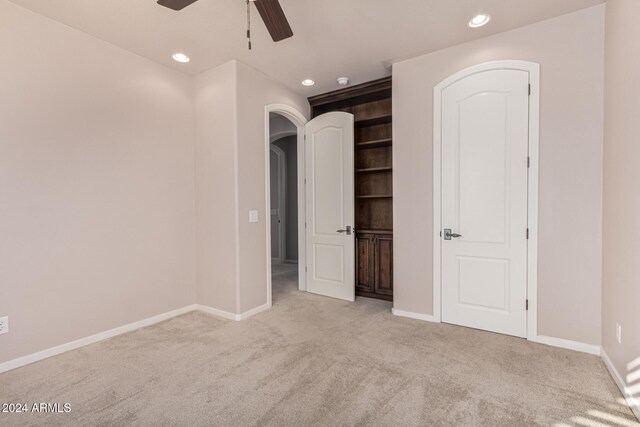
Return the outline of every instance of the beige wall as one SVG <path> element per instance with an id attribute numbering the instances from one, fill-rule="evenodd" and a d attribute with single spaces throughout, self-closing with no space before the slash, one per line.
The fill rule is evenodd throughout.
<path id="1" fill-rule="evenodd" d="M 249 66 L 233 61 L 191 79 L 4 1 L 0 3 L 0 197 L 0 315 L 10 315 L 11 333 L 0 336 L 1 362 L 197 302 L 232 313 L 241 313 L 266 304 L 266 234 L 269 223 L 265 205 L 265 104 L 284 103 L 309 116 L 307 101 Z M 477 63 L 499 59 L 522 59 L 542 63 L 539 294 L 539 334 L 596 344 L 600 343 L 601 207 L 603 28 L 604 7 L 597 7 L 394 64 L 394 154 L 396 309 L 432 314 L 431 241 L 432 87 L 454 72 Z M 631 240 L 616 253 L 619 243 L 631 239 L 635 217 L 625 215 L 636 201 L 625 192 L 608 191 L 605 224 L 614 239 L 605 241 L 604 342 L 620 369 L 627 359 L 638 355 L 638 341 L 632 338 L 638 319 L 631 304 L 638 272 L 620 267 L 635 251 Z M 610 84 L 607 141 L 607 189 L 633 181 L 632 159 L 636 149 L 629 117 L 616 109 L 621 99 L 629 105 L 638 100 L 624 95 L 632 83 L 629 60 L 617 46 L 635 35 L 626 8 L 637 7 L 630 1 L 614 1 L 609 19 L 622 22 L 620 30 L 609 30 L 608 80 L 630 83 Z M 611 322 L 622 321 L 626 340 L 618 348 L 611 343 Z M 247 217 L 249 209 L 259 210 L 259 223 L 250 224 Z"/>
<path id="2" fill-rule="evenodd" d="M 286 104 L 308 116 L 309 107 L 306 99 L 293 93 L 263 74 L 237 61 L 232 61 L 196 77 L 195 91 L 196 107 L 197 198 L 198 226 L 198 303 L 234 314 L 239 314 L 267 304 L 266 269 L 267 265 L 266 238 L 269 217 L 266 212 L 265 161 L 265 106 L 274 103 Z M 248 223 L 248 210 L 259 210 L 259 223 Z"/>
<path id="3" fill-rule="evenodd" d="M 10 316 L 11 333 L 0 336 L 0 363 L 198 302 L 231 313 L 240 313 L 267 303 L 264 162 L 265 104 L 285 103 L 308 115 L 306 101 L 257 71 L 233 61 L 191 79 L 4 1 L 0 5 L 0 54 L 5 65 L 0 69 L 0 212 L 0 315 Z M 260 211 L 260 223 L 247 224 L 248 208 Z M 247 270 L 240 276 L 240 262 Z"/>
<path id="4" fill-rule="evenodd" d="M 238 160 L 239 217 L 240 312 L 244 312 L 263 305 L 267 303 L 267 287 L 266 242 L 269 217 L 265 211 L 266 198 L 265 175 L 266 156 L 265 135 L 265 106 L 274 103 L 285 104 L 297 110 L 308 118 L 309 105 L 305 98 L 292 92 L 262 73 L 239 62 L 238 67 Z M 248 210 L 259 210 L 259 223 L 248 223 Z"/>
<path id="5" fill-rule="evenodd" d="M 433 89 L 436 84 L 457 71 L 487 61 L 509 59 L 533 61 L 541 64 L 541 97 L 539 205 L 538 334 L 593 344 L 600 344 L 601 306 L 602 137 L 604 6 L 599 6 L 398 63 L 393 66 L 394 144 L 394 305 L 395 309 L 424 314 L 433 314 L 432 287 L 432 191 Z"/>
<path id="6" fill-rule="evenodd" d="M 193 109 L 190 79 L 180 74 L 6 2 L 0 1 L 0 212 L 0 315 L 10 316 L 10 333 L 0 336 L 0 363 L 191 304 L 195 301 L 195 282 Z"/>
<path id="7" fill-rule="evenodd" d="M 195 114 L 197 244 L 197 303 L 232 313 L 238 312 L 237 283 L 238 283 L 237 240 L 237 152 L 237 65 L 234 60 L 221 66 L 201 74 L 195 78 L 194 92 Z"/>
<path id="8" fill-rule="evenodd" d="M 629 387 L 634 385 L 636 402 L 640 400 L 640 310 L 640 193 L 637 188 L 640 181 L 640 89 L 638 82 L 640 74 L 640 27 L 637 20 L 640 15 L 640 3 L 636 0 L 610 0 L 607 4 L 606 33 L 605 92 L 604 179 L 604 235 L 603 260 L 603 315 L 602 346 Z M 616 322 L 622 326 L 622 344 L 617 344 L 615 329 Z M 633 372 L 636 379 L 627 376 Z M 640 407 L 636 407 L 636 414 L 640 413 Z"/>

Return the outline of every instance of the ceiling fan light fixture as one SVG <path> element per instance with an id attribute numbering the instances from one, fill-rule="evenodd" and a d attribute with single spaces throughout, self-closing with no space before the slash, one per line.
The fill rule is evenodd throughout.
<path id="1" fill-rule="evenodd" d="M 172 58 L 177 62 L 183 63 L 187 63 L 190 61 L 190 57 L 183 53 L 176 53 L 172 55 Z"/>
<path id="2" fill-rule="evenodd" d="M 491 20 L 491 16 L 487 14 L 479 14 L 475 16 L 468 22 L 468 26 L 472 28 L 477 28 L 481 27 L 485 25 Z"/>
<path id="3" fill-rule="evenodd" d="M 315 81 L 311 79 L 305 79 L 300 83 L 304 86 L 313 86 L 315 83 Z"/>

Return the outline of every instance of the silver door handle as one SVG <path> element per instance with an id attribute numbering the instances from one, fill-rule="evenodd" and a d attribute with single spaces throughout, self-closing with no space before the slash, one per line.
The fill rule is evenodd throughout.
<path id="1" fill-rule="evenodd" d="M 339 233 L 346 233 L 347 235 L 351 235 L 352 233 L 352 228 L 351 226 L 347 226 L 346 229 L 343 229 L 335 230 Z"/>
<path id="2" fill-rule="evenodd" d="M 458 238 L 463 236 L 461 234 L 453 233 L 452 234 L 451 229 L 445 229 L 444 232 L 444 240 L 451 240 L 451 238 Z"/>

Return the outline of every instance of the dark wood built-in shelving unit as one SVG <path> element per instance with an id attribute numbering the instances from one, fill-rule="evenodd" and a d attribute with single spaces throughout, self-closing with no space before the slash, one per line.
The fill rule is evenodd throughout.
<path id="1" fill-rule="evenodd" d="M 344 111 L 354 115 L 355 224 L 356 254 L 356 295 L 387 300 L 393 300 L 393 206 L 392 183 L 393 174 L 392 163 L 392 77 L 385 78 L 309 98 L 313 117 L 332 111 Z"/>
<path id="2" fill-rule="evenodd" d="M 355 198 L 358 199 L 377 199 L 392 198 L 392 195 L 390 194 L 384 194 L 380 195 L 356 195 Z"/>
<path id="3" fill-rule="evenodd" d="M 355 172 L 358 173 L 371 173 L 380 172 L 391 171 L 393 167 L 374 167 L 372 168 L 368 168 L 356 169 Z"/>
<path id="4" fill-rule="evenodd" d="M 382 115 L 375 116 L 359 119 L 355 119 L 353 124 L 357 127 L 362 127 L 378 125 L 383 124 L 389 124 L 392 122 L 392 118 L 391 114 L 384 114 Z"/>
<path id="5" fill-rule="evenodd" d="M 355 148 L 358 149 L 374 148 L 391 146 L 392 143 L 392 139 L 388 138 L 389 139 L 383 139 L 367 141 L 363 142 L 355 143 Z"/>

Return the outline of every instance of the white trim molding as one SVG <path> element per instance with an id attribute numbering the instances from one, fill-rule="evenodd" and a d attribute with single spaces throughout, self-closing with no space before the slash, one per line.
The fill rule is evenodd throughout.
<path id="1" fill-rule="evenodd" d="M 407 311 L 399 310 L 392 308 L 391 310 L 392 314 L 396 316 L 409 318 L 419 320 L 431 322 L 440 323 L 440 321 L 436 319 L 433 315 L 429 315 Z"/>
<path id="2" fill-rule="evenodd" d="M 443 90 L 460 79 L 482 72 L 490 70 L 519 70 L 528 72 L 531 91 L 529 101 L 529 153 L 530 163 L 528 183 L 528 220 L 529 238 L 527 242 L 527 295 L 528 301 L 527 324 L 527 338 L 535 341 L 537 337 L 537 261 L 538 239 L 538 179 L 540 83 L 540 65 L 533 62 L 517 60 L 502 60 L 489 62 L 470 67 L 456 73 L 444 80 L 434 87 L 433 97 L 434 101 L 433 138 L 433 271 L 433 316 L 436 322 L 441 322 L 441 227 L 441 158 L 442 154 L 441 139 L 442 126 L 441 121 L 442 112 L 441 107 Z"/>
<path id="3" fill-rule="evenodd" d="M 145 327 L 197 310 L 198 306 L 195 304 L 188 306 L 125 325 L 118 327 L 67 343 L 34 353 L 15 359 L 0 364 L 0 373 L 8 371 L 76 349 L 130 332 Z"/>
<path id="4" fill-rule="evenodd" d="M 528 339 L 529 341 L 550 346 L 597 355 L 601 355 L 601 346 L 589 344 L 554 337 L 544 336 L 536 336 Z M 391 308 L 392 314 L 396 316 L 431 322 L 438 323 L 443 323 L 433 315 L 430 315 L 400 310 L 393 308 Z"/>
<path id="5" fill-rule="evenodd" d="M 265 107 L 265 212 L 270 214 L 271 210 L 270 203 L 270 149 L 271 145 L 270 132 L 270 122 L 269 117 L 270 113 L 275 113 L 283 116 L 291 121 L 297 127 L 297 163 L 298 213 L 298 282 L 300 291 L 306 291 L 306 280 L 305 268 L 306 262 L 305 251 L 299 249 L 305 247 L 305 231 L 304 227 L 306 215 L 305 210 L 306 205 L 305 200 L 305 146 L 304 142 L 305 126 L 308 120 L 304 115 L 294 108 L 284 104 L 270 104 Z M 271 307 L 272 301 L 271 254 L 271 232 L 270 221 L 266 222 L 266 251 L 267 275 L 266 279 L 267 291 L 267 302 L 266 306 Z"/>
<path id="6" fill-rule="evenodd" d="M 600 346 L 596 345 L 583 343 L 554 337 L 544 336 L 536 336 L 527 340 L 537 343 L 570 350 L 596 355 L 600 355 L 603 351 Z M 392 314 L 396 316 L 431 322 L 438 323 L 443 323 L 433 315 L 430 315 L 400 310 L 393 308 L 391 308 Z"/>
<path id="7" fill-rule="evenodd" d="M 241 321 L 247 319 L 255 315 L 267 310 L 271 308 L 271 304 L 269 303 L 270 304 L 265 304 L 252 309 L 238 315 L 236 315 L 236 319 L 234 320 Z"/>
<path id="8" fill-rule="evenodd" d="M 627 402 L 630 408 L 638 420 L 640 421 L 640 399 L 636 398 L 632 392 L 626 384 L 622 377 L 615 367 L 613 363 L 603 348 L 602 349 L 600 354 L 605 366 L 614 380 Z"/>
<path id="9" fill-rule="evenodd" d="M 529 337 L 528 340 L 534 342 L 551 346 L 556 347 L 587 353 L 595 355 L 600 355 L 601 351 L 601 347 L 597 345 L 583 343 L 575 341 L 558 338 L 554 337 L 546 336 L 541 336 L 540 335 L 533 337 Z"/>
<path id="10" fill-rule="evenodd" d="M 235 314 L 203 305 L 193 304 L 188 306 L 161 314 L 139 321 L 128 324 L 67 343 L 11 360 L 0 364 L 0 373 L 6 372 L 45 359 L 73 350 L 108 339 L 139 329 L 150 326 L 175 317 L 194 311 L 198 311 L 226 319 L 236 321 L 242 321 L 271 308 L 271 304 L 265 304 L 240 314 Z"/>
<path id="11" fill-rule="evenodd" d="M 290 136 L 297 135 L 297 133 L 294 129 L 294 131 L 283 131 L 272 134 L 270 134 L 270 139 L 271 143 L 275 142 L 280 139 Z"/>
<path id="12" fill-rule="evenodd" d="M 224 318 L 224 319 L 236 321 L 239 315 L 229 312 L 211 307 L 203 305 L 196 305 L 198 311 L 218 317 Z"/>
<path id="13" fill-rule="evenodd" d="M 202 312 L 208 314 L 226 319 L 235 321 L 239 321 L 247 319 L 259 313 L 267 310 L 271 308 L 271 304 L 265 304 L 252 309 L 247 311 L 243 313 L 237 314 L 218 309 L 211 307 L 203 305 L 197 305 L 197 310 Z"/>

